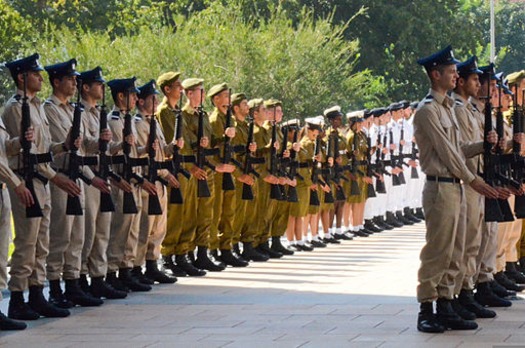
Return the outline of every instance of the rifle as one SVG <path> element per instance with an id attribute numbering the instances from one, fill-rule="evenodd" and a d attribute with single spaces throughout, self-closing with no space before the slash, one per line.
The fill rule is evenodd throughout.
<path id="1" fill-rule="evenodd" d="M 334 176 L 333 180 L 335 184 L 336 193 L 335 197 L 336 201 L 346 201 L 346 196 L 344 192 L 343 188 L 341 184 L 341 180 L 348 181 L 348 179 L 343 174 L 344 169 L 337 163 L 337 159 L 340 157 L 339 146 L 339 135 L 337 129 L 332 129 L 333 142 L 334 150 Z"/>
<path id="2" fill-rule="evenodd" d="M 69 155 L 68 176 L 71 181 L 75 182 L 79 179 L 83 180 L 86 184 L 91 185 L 91 180 L 84 176 L 81 170 L 83 165 L 96 165 L 98 161 L 96 157 L 83 157 L 78 155 L 78 149 L 75 145 L 75 140 L 80 136 L 81 118 L 82 110 L 80 102 L 80 92 L 82 88 L 82 79 L 77 79 L 78 87 L 77 101 L 74 108 L 73 121 L 70 133 L 69 142 Z M 80 197 L 68 195 L 66 209 L 66 215 L 74 215 L 79 216 L 83 215 L 83 211 L 80 200 Z"/>
<path id="3" fill-rule="evenodd" d="M 295 179 L 296 177 L 301 180 L 305 179 L 297 173 L 298 163 L 296 159 L 297 155 L 297 151 L 293 150 L 293 145 L 290 151 L 290 165 L 289 169 L 288 176 L 291 180 Z M 287 195 L 288 202 L 298 202 L 297 188 L 289 185 Z M 293 132 L 292 139 L 292 145 L 298 141 L 299 125 L 290 126 Z"/>
<path id="4" fill-rule="evenodd" d="M 353 178 L 351 181 L 351 188 L 350 195 L 353 196 L 358 196 L 361 194 L 359 186 L 357 181 L 358 173 L 358 167 L 357 169 L 358 161 L 355 152 L 358 148 L 358 134 L 357 130 L 356 130 L 353 137 L 351 150 L 350 159 L 352 163 L 351 169 L 351 173 Z"/>
<path id="5" fill-rule="evenodd" d="M 524 158 L 520 154 L 520 150 L 521 145 L 515 141 L 513 144 L 513 149 L 512 153 L 513 157 L 513 176 L 516 181 L 523 184 L 524 178 L 524 174 L 523 170 Z M 512 116 L 513 124 L 513 134 L 517 134 L 523 132 L 523 108 L 518 106 L 518 84 L 516 84 L 515 88 L 513 104 L 513 112 Z M 515 199 L 514 212 L 517 218 L 521 219 L 525 217 L 525 195 L 516 195 Z M 521 92 L 525 93 L 525 89 Z"/>
<path id="6" fill-rule="evenodd" d="M 390 149 L 390 164 L 389 164 L 392 169 L 392 170 L 397 167 L 395 158 L 394 151 L 393 149 Z M 398 175 L 392 173 L 392 185 L 395 186 L 400 186 L 401 182 Z M 389 145 L 393 145 L 394 143 L 393 135 L 393 131 L 391 127 L 389 130 Z M 385 134 L 384 142 L 386 142 L 386 131 Z"/>
<path id="7" fill-rule="evenodd" d="M 382 147 L 385 144 L 381 142 L 380 126 L 378 126 L 378 130 L 376 148 L 376 156 L 375 171 L 377 179 L 375 188 L 377 193 L 386 194 L 386 187 L 384 181 L 380 180 L 381 175 L 386 175 L 390 176 L 391 174 L 387 172 L 384 166 L 384 154 L 382 151 Z M 386 135 L 385 138 L 386 140 Z"/>
<path id="8" fill-rule="evenodd" d="M 174 147 L 172 159 L 172 173 L 177 179 L 179 173 L 186 177 L 188 179 L 190 179 L 190 173 L 185 170 L 181 165 L 182 161 L 182 157 L 179 153 L 179 149 L 176 145 Z M 175 133 L 174 140 L 176 141 L 181 138 L 182 134 L 182 127 L 183 123 L 182 116 L 182 96 L 179 100 L 179 107 L 175 111 Z M 170 204 L 183 204 L 183 199 L 181 189 L 172 187 L 170 190 Z"/>
<path id="9" fill-rule="evenodd" d="M 133 167 L 147 165 L 148 160 L 147 158 L 141 159 L 131 157 L 131 145 L 125 139 L 132 134 L 132 118 L 130 113 L 129 100 L 129 93 L 128 91 L 126 96 L 127 100 L 126 113 L 124 118 L 123 139 L 122 145 L 123 157 L 123 171 L 122 176 L 126 181 L 131 183 L 131 179 L 135 179 L 139 183 L 143 183 L 143 178 L 137 174 L 133 172 Z M 138 211 L 134 197 L 133 192 L 123 192 L 123 214 L 137 214 Z"/>
<path id="10" fill-rule="evenodd" d="M 112 171 L 110 165 L 110 158 L 106 153 L 108 149 L 108 141 L 103 140 L 99 137 L 98 145 L 99 149 L 99 157 L 98 161 L 99 163 L 98 176 L 102 179 L 107 182 L 109 177 L 113 178 L 116 182 L 121 182 L 121 177 Z M 100 212 L 115 212 L 115 206 L 111 194 L 102 192 L 100 194 Z M 107 123 L 107 112 L 105 100 L 105 85 L 102 86 L 103 96 L 100 110 L 99 133 L 108 128 Z"/>
<path id="11" fill-rule="evenodd" d="M 417 155 L 419 151 L 417 148 L 417 144 L 413 141 L 412 143 L 412 147 L 411 156 L 410 155 L 411 160 L 416 161 L 418 157 Z M 411 167 L 411 179 L 418 179 L 419 177 L 417 168 L 413 167 Z"/>
<path id="12" fill-rule="evenodd" d="M 276 108 L 274 108 L 274 112 L 272 124 L 272 134 L 270 148 L 270 166 L 269 170 L 270 174 L 277 177 L 278 175 L 278 167 L 277 169 L 278 164 L 277 151 L 274 145 L 277 140 L 277 135 L 276 112 Z M 280 188 L 279 184 L 271 184 L 270 199 L 282 200 L 283 195 Z"/>
<path id="13" fill-rule="evenodd" d="M 316 138 L 314 149 L 314 156 L 312 168 L 311 180 L 313 184 L 318 184 L 319 180 L 318 176 L 319 164 L 320 164 L 316 159 L 316 158 L 320 151 L 321 147 L 321 138 L 319 134 Z M 317 190 L 310 190 L 310 200 L 309 205 L 314 206 L 320 206 L 320 203 L 318 194 Z"/>
<path id="14" fill-rule="evenodd" d="M 245 147 L 245 157 L 243 169 L 243 174 L 248 174 L 253 173 L 258 179 L 259 175 L 254 169 L 252 165 L 254 159 L 249 149 L 250 145 L 253 141 L 254 125 L 254 121 L 252 112 L 251 110 L 248 116 L 249 128 L 246 146 Z M 250 185 L 243 183 L 242 198 L 244 200 L 252 200 L 254 199 L 252 187 Z"/>
<path id="15" fill-rule="evenodd" d="M 167 181 L 161 178 L 158 174 L 158 170 L 163 169 L 171 169 L 171 161 L 155 161 L 156 152 L 153 145 L 157 138 L 157 121 L 154 112 L 154 102 L 152 108 L 152 112 L 150 122 L 150 126 L 147 144 L 148 150 L 148 180 L 153 184 L 158 181 L 165 186 L 169 185 Z M 162 215 L 162 209 L 159 198 L 157 195 L 150 193 L 148 199 L 148 215 Z"/>
<path id="16" fill-rule="evenodd" d="M 404 141 L 404 122 L 402 119 L 402 122 L 400 134 L 400 142 L 398 152 L 398 158 L 397 167 L 403 170 L 404 159 L 403 152 L 403 146 L 402 142 Z M 401 171 L 398 175 L 399 180 L 402 185 L 406 184 L 406 182 L 403 171 Z"/>
<path id="17" fill-rule="evenodd" d="M 21 129 L 19 139 L 22 149 L 22 161 L 23 165 L 22 172 L 26 188 L 30 191 L 34 201 L 32 205 L 26 208 L 26 218 L 43 217 L 43 212 L 34 189 L 33 179 L 38 179 L 45 183 L 47 182 L 47 179 L 38 173 L 36 166 L 40 163 L 52 162 L 52 157 L 50 153 L 42 154 L 32 154 L 31 151 L 32 143 L 26 140 L 25 134 L 31 126 L 31 121 L 30 108 L 28 103 L 27 90 L 27 72 L 24 72 L 24 94 L 22 100 L 22 105 L 21 109 L 22 113 L 21 122 Z"/>
<path id="18" fill-rule="evenodd" d="M 200 90 L 201 96 L 200 104 L 197 109 L 198 115 L 198 121 L 197 148 L 196 163 L 199 168 L 203 170 L 206 165 L 214 171 L 215 167 L 207 161 L 206 156 L 214 155 L 219 153 L 219 149 L 205 149 L 201 144 L 201 140 L 204 136 L 204 121 L 205 113 L 203 109 L 203 89 Z M 197 180 L 198 188 L 197 193 L 197 197 L 202 198 L 211 197 L 211 193 L 208 184 L 207 179 L 202 180 Z"/>
<path id="19" fill-rule="evenodd" d="M 223 164 L 228 164 L 231 162 L 237 166 L 241 168 L 241 164 L 232 157 L 233 148 L 231 145 L 231 138 L 224 134 L 223 156 L 222 161 Z M 233 180 L 232 173 L 223 173 L 222 188 L 223 191 L 230 191 L 235 190 L 235 186 Z M 227 110 L 225 118 L 226 118 L 225 123 L 224 130 L 225 130 L 231 127 L 232 112 L 231 97 L 231 89 L 229 89 L 229 98 Z"/>
<path id="20" fill-rule="evenodd" d="M 284 158 L 284 153 L 287 149 L 288 135 L 290 131 L 290 127 L 286 126 L 281 128 L 281 133 L 282 131 L 283 137 L 280 146 L 280 152 L 277 156 L 279 160 L 277 165 L 278 171 L 280 177 L 289 177 L 287 172 L 286 167 L 290 166 L 291 162 L 291 158 Z M 279 188 L 281 195 L 278 200 L 283 201 L 288 201 L 286 185 L 282 184 L 283 185 L 279 184 Z"/>
<path id="21" fill-rule="evenodd" d="M 372 160 L 372 156 L 371 152 L 372 148 L 371 142 L 371 138 L 368 134 L 367 139 L 367 174 L 366 172 L 367 177 L 372 178 L 373 178 L 374 175 L 371 162 Z M 369 183 L 367 186 L 367 197 L 370 198 L 376 197 L 376 194 L 373 183 Z"/>

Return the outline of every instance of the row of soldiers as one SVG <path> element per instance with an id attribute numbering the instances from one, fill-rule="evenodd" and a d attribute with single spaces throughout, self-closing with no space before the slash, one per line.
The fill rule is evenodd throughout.
<path id="1" fill-rule="evenodd" d="M 154 283 L 173 283 L 181 276 L 203 276 L 208 271 L 222 271 L 228 266 L 245 267 L 252 261 L 263 261 L 345 240 L 420 221 L 423 216 L 417 196 L 409 197 L 396 187 L 417 181 L 416 149 L 411 140 L 411 106 L 404 101 L 348 117 L 350 126 L 343 125 L 343 114 L 338 106 L 325 110 L 324 116 L 307 118 L 305 127 L 300 130 L 300 120 L 283 121 L 282 103 L 277 100 L 249 99 L 242 93 L 233 94 L 226 84 L 215 85 L 206 93 L 203 80 L 198 78 L 181 79 L 179 72 L 168 72 L 138 88 L 134 77 L 107 81 L 115 107 L 107 112 L 105 81 L 100 68 L 78 73 L 75 59 L 42 68 L 36 55 L 6 63 L 16 86 L 17 92 L 7 103 L 0 122 L 0 172 L 2 180 L 2 250 L 7 250 L 12 210 L 15 232 L 9 283 L 10 297 L 8 317 L 0 316 L 0 329 L 23 329 L 26 325 L 15 320 L 34 320 L 40 317 L 66 317 L 73 306 L 100 306 L 104 299 L 124 299 L 130 291 L 149 291 Z M 42 70 L 47 71 L 52 89 L 52 95 L 43 103 L 37 96 L 43 85 Z M 402 179 L 403 166 L 415 168 L 413 178 Z M 209 116 L 204 110 L 203 102 L 207 97 L 215 109 Z M 49 298 L 45 298 L 43 291 L 45 279 L 49 281 Z M 323 238 L 318 234 L 319 218 L 324 228 Z M 306 238 L 308 225 L 312 233 L 311 245 Z M 4 272 L 8 255 L 2 255 Z M 289 246 L 282 242 L 287 231 Z M 28 302 L 23 298 L 26 289 L 29 293 Z M 182 105 L 182 92 L 187 102 Z M 162 258 L 162 271 L 157 265 Z"/>
<path id="2" fill-rule="evenodd" d="M 420 102 L 414 117 L 414 133 L 420 152 L 419 161 L 426 180 L 422 193 L 426 230 L 426 245 L 421 249 L 418 277 L 417 299 L 420 304 L 417 327 L 421 332 L 439 333 L 449 330 L 473 330 L 478 328 L 475 318 L 495 318 L 496 312 L 486 307 L 508 307 L 512 305 L 511 298 L 524 289 L 525 278 L 522 273 L 524 264 L 522 222 L 524 215 L 523 163 L 525 136 L 523 129 L 523 101 L 525 82 L 525 71 L 509 74 L 508 79 L 501 73 L 496 73 L 494 64 L 478 68 L 475 55 L 462 63 L 454 58 L 451 45 L 444 49 L 417 62 L 424 67 L 430 82 L 430 93 Z"/>

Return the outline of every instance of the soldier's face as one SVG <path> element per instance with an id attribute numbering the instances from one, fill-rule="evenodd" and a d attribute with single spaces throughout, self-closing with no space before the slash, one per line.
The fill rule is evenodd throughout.
<path id="1" fill-rule="evenodd" d="M 458 83 L 461 83 L 464 90 L 469 97 L 473 97 L 477 96 L 481 87 L 478 74 L 470 74 L 467 79 L 461 78 L 460 78 Z"/>
<path id="2" fill-rule="evenodd" d="M 65 76 L 61 78 L 56 78 L 53 80 L 54 86 L 54 91 L 58 92 L 68 97 L 71 97 L 75 95 L 77 85 L 76 76 Z"/>
<path id="3" fill-rule="evenodd" d="M 31 71 L 27 73 L 27 80 L 26 84 L 27 92 L 31 93 L 35 93 L 39 92 L 42 88 L 43 78 L 40 71 Z M 24 77 L 23 73 L 18 75 L 19 81 L 19 86 L 21 86 L 21 90 L 23 87 L 23 81 Z"/>
<path id="4" fill-rule="evenodd" d="M 101 100 L 103 96 L 103 83 L 99 82 L 92 82 L 94 83 L 87 84 L 83 84 L 83 89 L 84 91 L 87 95 L 95 100 Z"/>
<path id="5" fill-rule="evenodd" d="M 311 140 L 315 140 L 319 134 L 319 130 L 317 129 L 308 129 L 308 138 Z"/>
<path id="6" fill-rule="evenodd" d="M 181 96 L 182 92 L 183 89 L 180 81 L 176 80 L 169 85 L 164 87 L 164 90 L 168 98 L 173 99 L 179 100 Z"/>
<path id="7" fill-rule="evenodd" d="M 238 107 L 238 110 L 239 114 L 245 117 L 249 114 L 249 108 L 247 100 L 246 99 L 242 101 L 241 102 Z"/>
<path id="8" fill-rule="evenodd" d="M 508 110 L 509 110 L 512 99 L 512 96 L 509 95 L 504 93 L 502 96 L 501 101 L 502 111 L 504 112 Z"/>
<path id="9" fill-rule="evenodd" d="M 441 71 L 439 70 L 434 70 L 438 73 L 435 76 L 438 83 L 440 87 L 447 90 L 451 90 L 455 88 L 457 80 L 459 76 L 457 72 L 457 68 L 455 64 L 450 64 L 452 65 L 447 65 L 443 67 Z"/>
<path id="10" fill-rule="evenodd" d="M 282 121 L 283 117 L 283 111 L 281 106 L 277 106 L 276 109 L 276 122 L 278 123 Z"/>
<path id="11" fill-rule="evenodd" d="M 230 96 L 229 90 L 224 90 L 213 97 L 213 102 L 214 104 L 220 111 L 224 113 L 226 112 L 229 101 L 229 94 Z"/>
<path id="12" fill-rule="evenodd" d="M 129 110 L 133 110 L 135 107 L 138 100 L 137 93 L 130 93 L 129 96 Z"/>
<path id="13" fill-rule="evenodd" d="M 331 119 L 330 118 L 330 122 L 333 128 L 340 128 L 342 124 L 342 116 L 339 115 L 335 117 Z"/>
<path id="14" fill-rule="evenodd" d="M 187 91 L 187 96 L 191 106 L 196 107 L 200 105 L 201 101 L 204 101 L 205 91 L 203 87 L 198 87 L 194 89 Z"/>
<path id="15" fill-rule="evenodd" d="M 153 94 L 138 102 L 142 104 L 142 107 L 146 113 L 147 114 L 152 114 L 156 111 L 158 104 L 158 99 L 156 94 Z"/>

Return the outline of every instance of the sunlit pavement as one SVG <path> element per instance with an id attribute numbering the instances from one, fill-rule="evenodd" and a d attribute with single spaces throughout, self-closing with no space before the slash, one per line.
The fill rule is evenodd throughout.
<path id="1" fill-rule="evenodd" d="M 419 251 L 424 241 L 424 223 L 346 242 L 264 263 L 252 263 L 246 268 L 231 268 L 219 273 L 210 273 L 204 278 L 183 278 L 173 285 L 156 285 L 150 293 L 132 293 L 126 300 L 112 300 L 97 308 L 76 308 L 68 319 L 42 319 L 29 323 L 29 328 L 22 332 L 0 334 L 0 345 L 8 347 L 173 347 L 178 344 L 186 347 L 405 347 L 525 347 L 525 301 L 514 301 L 513 308 L 497 310 L 498 316 L 494 319 L 478 319 L 479 330 L 467 332 L 449 332 L 442 334 L 421 334 L 415 329 L 418 306 L 415 299 L 416 278 Z M 1 308 L 6 314 L 8 300 L 3 300 Z"/>

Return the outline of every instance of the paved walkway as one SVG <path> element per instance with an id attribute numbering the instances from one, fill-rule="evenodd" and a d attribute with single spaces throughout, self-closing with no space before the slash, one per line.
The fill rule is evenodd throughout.
<path id="1" fill-rule="evenodd" d="M 184 278 L 174 285 L 157 285 L 151 293 L 132 293 L 127 299 L 108 301 L 100 308 L 74 309 L 71 317 L 63 319 L 43 319 L 30 323 L 26 331 L 14 333 L 0 333 L 0 346 L 13 347 L 160 347 L 250 347 L 404 347 L 525 347 L 525 301 L 515 301 L 512 308 L 498 311 L 498 318 L 478 320 L 481 328 L 472 332 L 450 332 L 435 335 L 421 334 L 415 329 L 418 306 L 415 300 L 416 275 L 419 251 L 424 241 L 424 223 L 406 228 L 390 231 L 308 253 L 303 252 L 280 260 L 252 264 L 247 268 L 209 274 L 203 278 Z M 2 301 L 1 308 L 6 311 L 7 301 Z"/>

